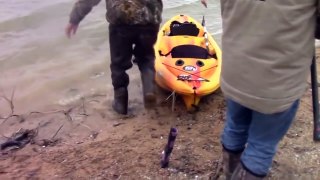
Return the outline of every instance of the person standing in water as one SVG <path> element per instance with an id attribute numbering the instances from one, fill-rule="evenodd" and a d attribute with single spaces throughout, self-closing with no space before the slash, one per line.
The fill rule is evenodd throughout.
<path id="1" fill-rule="evenodd" d="M 310 71 L 310 67 L 315 51 L 315 35 L 316 17 L 318 0 L 283 0 L 279 1 L 267 0 L 221 0 L 221 8 L 223 32 L 222 37 L 222 59 L 221 88 L 226 98 L 227 103 L 226 122 L 221 138 L 223 149 L 223 155 L 224 171 L 227 179 L 238 180 L 249 180 L 262 179 L 268 174 L 279 143 L 286 133 L 295 117 L 299 104 L 299 100 L 305 92 L 307 87 L 307 79 Z M 207 0 L 201 0 L 204 4 Z"/>
<path id="2" fill-rule="evenodd" d="M 132 57 L 134 57 L 140 71 L 143 89 L 144 108 L 149 108 L 154 107 L 156 103 L 155 84 L 155 71 L 154 66 L 155 58 L 154 45 L 157 39 L 157 35 L 162 18 L 163 5 L 162 0 L 133 0 L 129 1 L 125 0 L 106 0 L 106 10 L 107 8 L 106 18 L 109 24 L 109 37 L 111 61 L 110 67 L 111 71 L 112 84 L 114 89 L 114 99 L 112 103 L 113 108 L 117 113 L 126 115 L 128 112 L 128 95 L 129 75 L 125 72 L 132 67 Z M 101 0 L 78 0 L 74 5 L 70 15 L 69 22 L 65 30 L 66 34 L 69 38 L 77 32 L 79 24 L 84 18 Z"/>

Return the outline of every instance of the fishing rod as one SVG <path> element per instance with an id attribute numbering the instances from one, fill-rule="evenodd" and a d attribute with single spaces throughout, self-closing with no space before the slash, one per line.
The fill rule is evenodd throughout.
<path id="1" fill-rule="evenodd" d="M 175 100 L 176 96 L 174 91 L 172 94 L 172 107 L 171 111 L 173 120 L 172 121 L 171 126 L 168 137 L 166 146 L 162 152 L 161 157 L 161 168 L 167 168 L 169 165 L 169 161 L 171 153 L 172 153 L 175 141 L 178 134 L 178 130 L 176 127 L 176 119 L 174 116 L 174 112 Z M 163 64 L 170 67 L 184 72 L 188 74 L 193 75 L 199 78 L 202 78 L 202 77 L 195 75 L 198 73 L 192 73 L 186 72 L 177 68 L 176 68 L 164 63 L 161 64 Z M 208 46 L 206 30 L 205 31 L 206 45 L 208 50 Z M 205 71 L 211 69 L 217 66 L 217 65 L 216 66 L 203 70 Z M 204 15 L 202 21 L 203 25 L 205 24 L 204 19 Z M 205 81 L 209 82 L 209 80 L 203 78 Z"/>
<path id="2" fill-rule="evenodd" d="M 312 94 L 313 112 L 313 121 L 314 125 L 313 130 L 313 140 L 316 141 L 320 141 L 320 126 L 319 107 L 318 88 L 317 73 L 316 58 L 314 54 L 312 61 L 311 68 L 311 80 Z"/>
<path id="3" fill-rule="evenodd" d="M 205 42 L 208 53 L 209 51 L 209 47 L 208 34 L 205 24 L 205 17 L 203 14 L 202 25 L 204 29 L 204 33 L 205 41 L 207 42 Z"/>
<path id="4" fill-rule="evenodd" d="M 172 118 L 175 118 L 172 122 L 171 128 L 169 134 L 167 144 L 165 147 L 164 151 L 162 152 L 161 163 L 161 167 L 164 168 L 168 167 L 169 163 L 169 158 L 171 153 L 173 149 L 175 140 L 178 134 L 178 130 L 177 130 L 175 122 L 176 122 L 176 118 L 174 117 Z M 209 53 L 209 49 L 208 47 L 209 43 L 208 41 L 207 30 L 206 30 L 204 17 L 203 15 L 202 25 L 204 28 L 206 43 L 207 49 Z M 172 116 L 174 111 L 175 97 L 175 92 L 173 92 L 172 105 Z M 201 2 L 207 9 L 207 6 L 206 1 L 202 0 L 201 1 Z M 193 74 L 191 75 L 196 75 L 194 74 Z M 164 65 L 166 65 L 165 63 Z"/>

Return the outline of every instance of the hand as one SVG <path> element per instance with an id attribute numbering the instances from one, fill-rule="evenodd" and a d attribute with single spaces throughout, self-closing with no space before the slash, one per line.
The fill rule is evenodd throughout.
<path id="1" fill-rule="evenodd" d="M 78 27 L 78 25 L 70 23 L 69 23 L 65 29 L 66 36 L 69 38 L 71 38 L 71 36 L 76 34 Z"/>
<path id="2" fill-rule="evenodd" d="M 201 2 L 207 9 L 207 0 L 201 0 Z"/>

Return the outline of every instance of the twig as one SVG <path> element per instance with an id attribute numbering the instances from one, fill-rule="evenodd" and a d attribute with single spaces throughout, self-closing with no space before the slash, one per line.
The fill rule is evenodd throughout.
<path id="1" fill-rule="evenodd" d="M 64 125 L 63 123 L 52 137 L 51 139 L 54 139 L 55 137 L 62 128 Z"/>
<path id="2" fill-rule="evenodd" d="M 64 111 L 64 115 L 68 118 L 66 119 L 72 122 L 73 120 L 73 119 L 70 114 L 70 113 L 72 110 L 72 108 L 67 111 Z"/>
<path id="3" fill-rule="evenodd" d="M 99 103 L 101 101 L 97 100 L 91 100 L 87 102 L 91 103 L 89 102 L 95 102 Z"/>
<path id="4" fill-rule="evenodd" d="M 6 117 L 0 117 L 0 119 L 4 119 L 4 121 L 0 124 L 2 124 L 8 120 L 9 118 L 14 117 L 19 117 L 19 115 L 15 115 L 14 112 L 14 105 L 13 101 L 15 90 L 15 88 L 12 92 L 10 100 L 8 97 L 4 96 L 0 96 L 0 98 L 4 99 L 10 106 L 11 111 L 9 115 Z"/>
<path id="5" fill-rule="evenodd" d="M 7 139 L 8 139 L 10 138 L 2 134 L 0 134 L 1 136 Z"/>
<path id="6" fill-rule="evenodd" d="M 13 89 L 11 96 L 10 102 L 10 106 L 12 110 L 12 114 L 13 114 L 14 108 L 13 100 L 15 92 L 15 89 Z"/>
<path id="7" fill-rule="evenodd" d="M 85 103 L 85 99 L 86 98 L 82 97 L 82 106 L 84 114 L 86 114 Z"/>
<path id="8" fill-rule="evenodd" d="M 170 97 L 175 95 L 175 91 L 174 91 L 164 100 L 167 101 Z"/>
<path id="9" fill-rule="evenodd" d="M 82 99 L 82 105 L 83 113 L 80 113 L 80 115 L 88 116 L 87 112 L 86 114 L 85 102 L 85 98 L 84 97 L 80 98 Z"/>
<path id="10" fill-rule="evenodd" d="M 209 178 L 211 180 L 218 180 L 219 178 L 223 173 L 223 166 L 222 159 L 224 158 L 220 157 L 219 161 L 218 161 L 215 170 L 216 168 L 216 172 L 211 174 Z"/>
<path id="11" fill-rule="evenodd" d="M 13 103 L 9 100 L 11 99 L 6 98 L 8 97 L 2 96 L 0 97 L 5 100 L 5 102 L 6 100 L 9 105 L 10 105 L 11 113 L 12 115 L 13 113 L 13 107 L 14 109 Z"/>
<path id="12" fill-rule="evenodd" d="M 92 128 L 89 127 L 89 126 L 82 123 L 79 123 L 79 125 L 80 125 L 87 128 L 91 131 L 93 131 Z"/>
<path id="13" fill-rule="evenodd" d="M 66 116 L 68 120 L 73 121 L 73 119 L 70 114 L 74 108 L 78 107 L 77 106 L 69 108 L 66 112 L 66 110 L 62 110 L 50 111 L 46 112 L 34 111 L 29 113 L 29 115 L 34 114 L 38 114 L 36 113 L 43 114 L 49 114 L 58 113 L 62 113 Z"/>
<path id="14" fill-rule="evenodd" d="M 121 173 L 120 176 L 116 179 L 119 180 L 120 180 L 121 176 L 122 177 Z"/>
<path id="15" fill-rule="evenodd" d="M 102 96 L 106 96 L 106 94 L 94 94 L 90 97 L 97 97 Z"/>
<path id="16" fill-rule="evenodd" d="M 5 96 L 2 96 L 0 97 L 7 101 L 10 105 L 11 112 L 10 116 L 11 115 L 14 113 L 14 106 L 13 101 L 15 90 L 13 90 L 11 95 L 11 99 L 10 99 Z"/>
<path id="17" fill-rule="evenodd" d="M 0 123 L 3 124 L 4 123 L 9 119 L 13 117 L 18 117 L 19 119 L 21 115 L 19 115 L 13 114 L 5 118 L 0 118 L 1 119 L 5 120 L 4 121 Z M 22 118 L 21 117 L 21 119 L 22 119 Z"/>
<path id="18" fill-rule="evenodd" d="M 73 121 L 73 117 L 71 115 L 72 112 L 75 108 L 82 107 L 83 112 L 81 113 L 80 114 L 80 115 L 89 116 L 87 113 L 86 106 L 85 107 L 86 99 L 84 98 L 82 98 L 82 104 L 76 105 L 66 110 L 56 110 L 44 112 L 38 111 L 32 111 L 23 115 L 14 114 L 14 109 L 15 107 L 13 102 L 15 91 L 13 91 L 11 95 L 10 100 L 8 97 L 4 96 L 0 96 L 0 99 L 4 99 L 10 106 L 11 112 L 7 117 L 1 117 L 0 115 L 0 121 L 1 119 L 5 120 L 1 122 L 0 125 L 4 123 L 9 119 L 13 117 L 17 117 L 23 119 L 28 117 L 33 114 L 49 114 L 60 113 L 64 114 L 68 121 Z M 56 134 L 57 135 L 64 125 L 65 124 L 61 125 L 57 131 L 53 136 L 51 139 L 55 138 Z M 79 125 L 80 125 L 87 128 L 91 131 L 94 131 L 90 127 L 82 123 L 79 123 Z M 38 133 L 41 123 L 41 121 L 38 125 L 37 129 L 36 127 L 37 133 Z M 91 100 L 87 102 L 100 102 L 97 100 Z M 96 94 L 95 97 L 100 96 L 106 96 L 104 95 Z M 5 137 L 4 135 L 1 136 Z"/>
<path id="19" fill-rule="evenodd" d="M 65 112 L 65 110 L 57 110 L 55 111 L 42 112 L 38 111 L 33 111 L 29 113 L 30 115 L 33 114 L 51 114 L 56 113 Z"/>

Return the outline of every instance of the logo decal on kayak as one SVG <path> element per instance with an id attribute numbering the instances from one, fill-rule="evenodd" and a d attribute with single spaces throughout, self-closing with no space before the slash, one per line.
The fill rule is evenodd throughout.
<path id="1" fill-rule="evenodd" d="M 186 81 L 190 81 L 192 77 L 190 76 L 192 75 L 180 75 L 176 78 L 179 80 Z"/>
<path id="2" fill-rule="evenodd" d="M 184 65 L 183 70 L 188 71 L 195 71 L 198 69 L 196 67 L 192 66 L 185 66 Z"/>
<path id="3" fill-rule="evenodd" d="M 200 82 L 207 81 L 205 82 L 209 81 L 203 78 L 199 77 L 195 79 L 196 78 L 192 78 L 192 75 L 188 75 L 182 74 L 177 76 L 177 80 L 186 81 L 198 81 Z"/>

